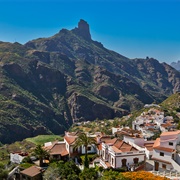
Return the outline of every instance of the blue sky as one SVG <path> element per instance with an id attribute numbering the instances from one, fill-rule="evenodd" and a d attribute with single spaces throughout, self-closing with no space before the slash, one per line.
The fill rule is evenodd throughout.
<path id="1" fill-rule="evenodd" d="M 77 24 L 80 19 L 84 19 L 89 23 L 91 32 L 92 39 L 101 42 L 106 47 L 130 58 L 145 58 L 146 56 L 153 57 L 162 62 L 169 62 L 180 60 L 180 0 L 0 0 L 0 41 L 11 42 L 19 42 L 23 44 L 30 40 L 42 37 L 48 37 L 53 35 L 63 28 L 72 29 L 77 26 Z"/>

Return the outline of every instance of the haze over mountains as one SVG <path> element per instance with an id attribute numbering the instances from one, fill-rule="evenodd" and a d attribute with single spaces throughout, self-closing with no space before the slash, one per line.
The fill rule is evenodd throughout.
<path id="1" fill-rule="evenodd" d="M 176 62 L 171 62 L 173 63 L 169 64 L 177 70 L 180 71 L 180 60 Z"/>
<path id="2" fill-rule="evenodd" d="M 21 140 L 27 137 L 39 134 L 63 134 L 66 129 L 76 120 L 83 120 L 108 119 L 122 116 L 127 114 L 131 111 L 141 108 L 145 103 L 161 102 L 171 94 L 180 91 L 180 73 L 166 63 L 160 63 L 155 59 L 151 58 L 141 59 L 130 59 L 113 51 L 107 49 L 99 42 L 92 40 L 88 23 L 81 19 L 77 27 L 71 30 L 63 29 L 53 36 L 48 38 L 41 38 L 27 42 L 24 46 L 18 43 L 10 43 L 0 42 L 0 125 L 0 141 L 3 143 L 9 143 L 17 140 Z"/>

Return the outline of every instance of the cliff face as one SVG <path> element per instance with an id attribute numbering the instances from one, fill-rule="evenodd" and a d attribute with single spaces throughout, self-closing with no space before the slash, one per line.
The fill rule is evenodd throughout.
<path id="1" fill-rule="evenodd" d="M 84 20 L 80 20 L 78 27 L 72 30 L 63 29 L 54 36 L 47 38 L 42 38 L 28 42 L 24 45 L 17 43 L 12 44 L 0 42 L 0 137 L 0 141 L 4 143 L 10 142 L 39 134 L 63 134 L 75 120 L 84 120 L 107 119 L 116 117 L 120 117 L 129 113 L 130 111 L 141 108 L 145 103 L 160 102 L 171 94 L 180 90 L 180 73 L 168 65 L 163 63 L 162 64 L 153 58 L 143 59 L 130 59 L 107 49 L 99 42 L 92 40 L 88 24 Z"/>

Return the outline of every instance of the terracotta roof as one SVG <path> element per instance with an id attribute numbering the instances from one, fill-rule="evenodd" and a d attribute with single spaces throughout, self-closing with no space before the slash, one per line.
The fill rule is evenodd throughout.
<path id="1" fill-rule="evenodd" d="M 180 134 L 180 130 L 175 131 L 163 132 L 160 136 L 174 135 Z"/>
<path id="2" fill-rule="evenodd" d="M 129 144 L 121 140 L 117 140 L 112 147 L 113 150 L 118 153 L 123 152 L 138 151 L 138 150 Z"/>
<path id="3" fill-rule="evenodd" d="M 117 153 L 122 153 L 122 151 L 117 148 L 118 147 L 112 146 L 113 151 Z"/>
<path id="4" fill-rule="evenodd" d="M 105 143 L 108 144 L 114 144 L 117 140 L 117 138 L 113 138 L 113 140 L 111 137 L 107 136 L 104 137 L 104 136 L 100 138 L 100 141 Z"/>
<path id="5" fill-rule="evenodd" d="M 167 161 L 160 159 L 152 157 L 152 160 L 163 162 L 168 164 L 172 164 L 168 161 Z"/>
<path id="6" fill-rule="evenodd" d="M 68 155 L 69 154 L 67 150 L 66 149 L 65 143 L 60 143 L 58 144 L 59 143 L 55 144 L 52 148 L 51 150 L 50 148 L 50 155 L 59 155 L 60 154 L 62 156 Z"/>
<path id="7" fill-rule="evenodd" d="M 156 146 L 156 147 L 153 148 L 159 150 L 160 150 L 168 152 L 173 152 L 175 150 L 173 149 L 160 146 Z"/>
<path id="8" fill-rule="evenodd" d="M 130 134 L 128 135 L 137 134 L 141 134 L 141 131 L 136 130 L 128 128 L 124 128 L 120 131 L 123 133 Z"/>
<path id="9" fill-rule="evenodd" d="M 160 138 L 157 138 L 154 143 L 153 147 L 156 147 L 160 145 Z"/>
<path id="10" fill-rule="evenodd" d="M 155 142 L 153 146 L 154 149 L 156 149 L 168 152 L 173 152 L 174 150 L 175 149 L 168 148 L 161 146 L 160 145 L 160 138 L 157 138 L 155 141 Z"/>
<path id="11" fill-rule="evenodd" d="M 64 136 L 64 139 L 68 142 L 66 143 L 71 144 L 76 140 L 77 136 Z"/>
<path id="12" fill-rule="evenodd" d="M 122 140 L 117 140 L 114 144 L 114 145 L 116 148 L 120 148 L 122 146 L 123 142 Z"/>
<path id="13" fill-rule="evenodd" d="M 43 172 L 41 171 L 45 171 L 41 168 L 36 166 L 32 166 L 28 168 L 22 171 L 21 170 L 21 174 L 28 175 L 26 176 L 33 177 L 41 173 Z"/>

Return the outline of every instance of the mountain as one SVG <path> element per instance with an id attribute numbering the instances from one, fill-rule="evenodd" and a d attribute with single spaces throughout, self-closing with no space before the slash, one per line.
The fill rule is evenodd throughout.
<path id="1" fill-rule="evenodd" d="M 166 63 L 160 63 L 156 60 L 152 58 L 140 59 L 130 59 L 113 51 L 107 49 L 99 42 L 92 40 L 90 32 L 89 25 L 84 20 L 80 20 L 77 27 L 71 30 L 63 29 L 53 36 L 48 38 L 41 38 L 30 41 L 25 44 L 0 42 L 0 125 L 0 141 L 3 143 L 8 143 L 28 137 L 40 134 L 63 134 L 72 124 L 75 120 L 81 120 L 110 119 L 116 117 L 121 117 L 136 109 L 140 109 L 145 104 L 154 102 L 158 103 L 161 102 L 171 94 L 180 90 L 180 73 Z"/>
<path id="2" fill-rule="evenodd" d="M 180 60 L 176 62 L 171 62 L 173 63 L 169 64 L 177 70 L 180 71 Z"/>

